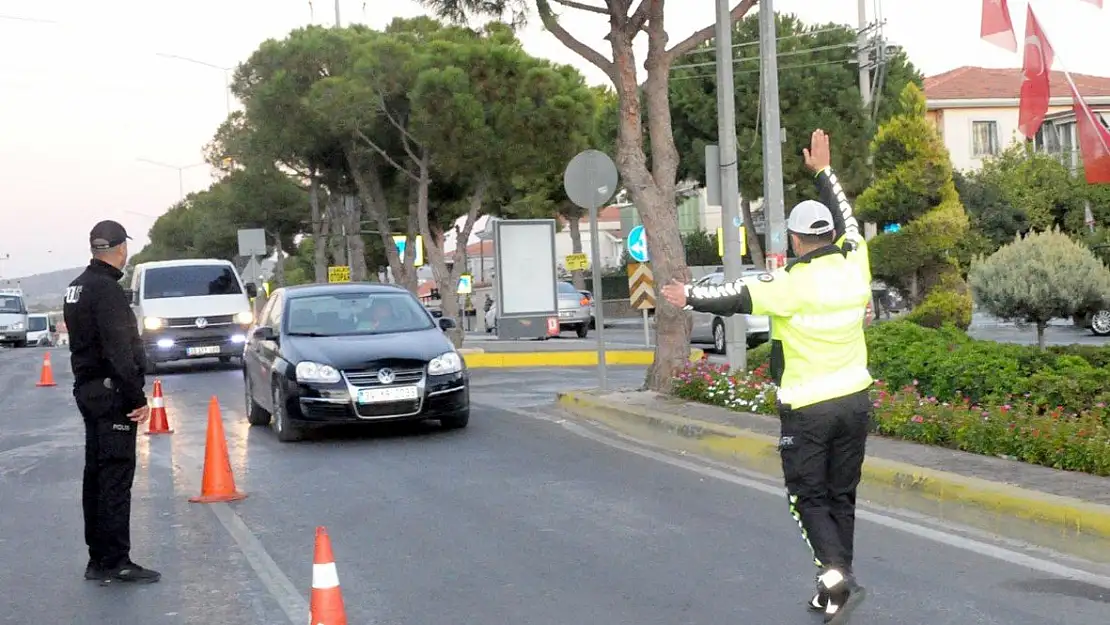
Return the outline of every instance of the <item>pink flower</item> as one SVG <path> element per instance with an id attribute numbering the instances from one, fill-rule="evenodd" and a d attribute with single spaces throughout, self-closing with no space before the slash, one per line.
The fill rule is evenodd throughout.
<path id="1" fill-rule="evenodd" d="M 923 423 L 924 419 L 922 416 L 918 415 L 914 415 L 912 419 L 913 422 L 918 423 Z"/>

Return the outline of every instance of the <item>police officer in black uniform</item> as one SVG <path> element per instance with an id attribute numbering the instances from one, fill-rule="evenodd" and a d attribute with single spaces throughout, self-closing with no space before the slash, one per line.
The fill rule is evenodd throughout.
<path id="1" fill-rule="evenodd" d="M 85 271 L 70 284 L 65 293 L 64 318 L 70 333 L 71 364 L 75 379 L 74 395 L 86 428 L 86 450 L 83 480 L 83 504 L 85 532 L 90 557 L 84 579 L 97 581 L 153 583 L 160 579 L 160 573 L 134 564 L 130 559 L 130 527 L 131 493 L 136 464 L 136 440 L 138 426 L 149 418 L 149 409 L 144 390 L 145 359 L 135 317 L 127 297 L 119 282 L 128 257 L 127 242 L 130 238 L 121 224 L 114 221 L 101 221 L 90 231 L 90 245 L 93 258 Z"/>

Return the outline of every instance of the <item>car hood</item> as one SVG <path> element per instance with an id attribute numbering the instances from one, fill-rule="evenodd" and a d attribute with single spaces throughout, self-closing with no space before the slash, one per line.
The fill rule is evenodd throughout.
<path id="1" fill-rule="evenodd" d="M 286 336 L 283 351 L 286 359 L 291 362 L 311 361 L 332 366 L 342 370 L 361 370 L 387 366 L 421 366 L 439 355 L 453 350 L 453 346 L 440 329 L 430 329 L 422 331 L 387 334 L 326 337 Z"/>

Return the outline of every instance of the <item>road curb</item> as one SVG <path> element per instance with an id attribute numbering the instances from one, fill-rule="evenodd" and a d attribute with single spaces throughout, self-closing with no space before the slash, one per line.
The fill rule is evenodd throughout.
<path id="1" fill-rule="evenodd" d="M 464 352 L 460 350 L 468 368 L 516 368 L 539 367 L 578 367 L 598 365 L 598 353 L 594 351 L 548 351 L 526 352 Z M 606 350 L 605 354 L 606 364 L 617 366 L 648 366 L 654 362 L 654 352 L 647 350 Z M 690 362 L 700 360 L 703 356 L 703 350 L 691 349 Z"/>
<path id="2" fill-rule="evenodd" d="M 472 354 L 481 354 L 486 352 L 483 348 L 465 347 L 467 348 L 458 348 L 458 353 L 464 356 Z"/>
<path id="3" fill-rule="evenodd" d="M 880 499 L 896 499 L 909 495 L 927 500 L 943 513 L 946 507 L 962 506 L 979 510 L 993 517 L 1011 517 L 1049 527 L 1067 537 L 1082 537 L 1101 541 L 1110 540 L 1110 507 L 1076 499 L 870 456 L 864 463 L 862 487 L 885 496 L 873 498 L 881 503 L 900 503 Z M 666 436 L 689 452 L 739 465 L 750 470 L 782 478 L 776 438 L 739 428 L 677 416 L 637 406 L 628 406 L 583 392 L 558 393 L 558 404 L 573 415 L 596 421 L 613 429 L 632 436 L 650 434 Z"/>

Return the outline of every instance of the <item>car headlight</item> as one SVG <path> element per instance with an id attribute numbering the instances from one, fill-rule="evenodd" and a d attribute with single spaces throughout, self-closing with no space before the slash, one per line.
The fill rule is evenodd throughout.
<path id="1" fill-rule="evenodd" d="M 157 330 L 163 327 L 164 323 L 163 319 L 155 317 L 145 317 L 143 321 L 145 329 L 150 330 Z"/>
<path id="2" fill-rule="evenodd" d="M 23 330 L 25 326 L 23 322 L 15 322 L 15 323 L 11 325 L 11 329 L 17 331 Z"/>
<path id="3" fill-rule="evenodd" d="M 334 383 L 339 382 L 341 378 L 339 371 L 331 366 L 308 361 L 304 361 L 297 364 L 295 371 L 297 380 L 301 382 Z"/>
<path id="4" fill-rule="evenodd" d="M 455 373 L 461 371 L 463 366 L 463 360 L 457 352 L 452 351 L 443 354 L 429 361 L 428 370 L 429 375 L 443 375 Z"/>
<path id="5" fill-rule="evenodd" d="M 235 315 L 235 322 L 239 324 L 246 325 L 253 323 L 254 317 L 253 313 L 249 311 L 245 311 L 239 313 Z"/>

